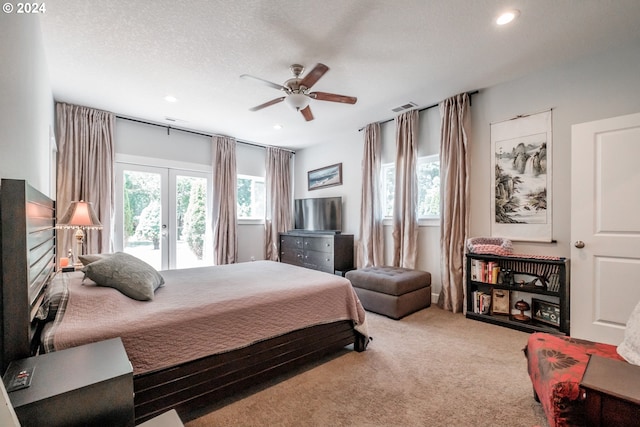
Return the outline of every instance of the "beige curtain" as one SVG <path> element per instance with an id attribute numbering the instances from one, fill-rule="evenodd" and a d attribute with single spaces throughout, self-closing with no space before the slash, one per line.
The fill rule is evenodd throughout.
<path id="1" fill-rule="evenodd" d="M 397 267 L 410 268 L 415 268 L 417 257 L 417 237 L 418 227 L 416 210 L 417 202 L 417 183 L 416 174 L 417 150 L 418 111 L 414 110 L 399 115 L 395 118 L 396 128 L 396 165 L 393 219 L 393 230 L 394 248 L 393 265 Z"/>
<path id="2" fill-rule="evenodd" d="M 292 228 L 292 213 L 291 200 L 292 196 L 291 187 L 291 159 L 292 153 L 288 151 L 273 147 L 267 147 L 266 152 L 266 176 L 265 180 L 266 188 L 266 211 L 265 228 L 266 260 L 279 261 L 278 241 L 280 232 L 286 232 Z"/>
<path id="3" fill-rule="evenodd" d="M 463 311 L 464 303 L 464 246 L 468 235 L 469 213 L 469 166 L 468 151 L 470 130 L 469 95 L 465 93 L 452 97 L 440 103 L 441 123 L 441 133 L 440 156 L 442 202 L 441 223 L 441 273 L 442 289 L 437 302 L 440 307 L 455 313 Z"/>
<path id="4" fill-rule="evenodd" d="M 364 151 L 362 165 L 362 186 L 360 220 L 360 237 L 357 264 L 357 268 L 383 265 L 383 241 L 382 210 L 380 204 L 380 188 L 379 183 L 381 158 L 381 143 L 380 126 L 377 122 L 366 126 L 364 133 Z"/>
<path id="5" fill-rule="evenodd" d="M 113 251 L 115 184 L 114 183 L 114 130 L 115 118 L 114 114 L 81 106 L 57 103 L 56 108 L 57 143 L 58 147 L 56 204 L 58 220 L 63 216 L 71 202 L 83 200 L 92 203 L 99 220 L 103 226 L 103 230 L 86 230 L 85 245 L 82 253 L 105 253 Z M 69 249 L 75 250 L 74 230 L 57 230 L 57 254 L 65 257 Z"/>
<path id="6" fill-rule="evenodd" d="M 212 136 L 213 150 L 212 162 L 213 170 L 213 204 L 212 208 L 213 220 L 214 263 L 218 265 L 235 263 L 237 259 L 237 188 L 236 143 L 233 138 L 218 136 Z"/>

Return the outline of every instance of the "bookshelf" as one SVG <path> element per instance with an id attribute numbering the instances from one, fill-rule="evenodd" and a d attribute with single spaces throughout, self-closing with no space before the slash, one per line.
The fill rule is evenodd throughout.
<path id="1" fill-rule="evenodd" d="M 570 323 L 568 268 L 569 261 L 564 258 L 551 259 L 521 256 L 504 256 L 468 253 L 466 257 L 466 317 L 472 319 L 503 326 L 527 332 L 545 332 L 568 335 Z"/>

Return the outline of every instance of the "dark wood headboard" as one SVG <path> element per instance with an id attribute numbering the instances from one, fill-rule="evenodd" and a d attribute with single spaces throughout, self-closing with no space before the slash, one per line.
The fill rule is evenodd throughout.
<path id="1" fill-rule="evenodd" d="M 44 295 L 44 290 L 55 270 L 55 202 L 22 180 L 2 179 L 0 186 L 0 317 L 0 373 L 4 373 L 9 363 L 13 360 L 30 356 L 37 350 L 37 322 L 33 320 Z"/>

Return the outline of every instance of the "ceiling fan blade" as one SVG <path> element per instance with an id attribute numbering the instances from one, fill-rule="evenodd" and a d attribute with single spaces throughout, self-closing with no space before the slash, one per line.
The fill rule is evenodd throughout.
<path id="1" fill-rule="evenodd" d="M 355 97 L 340 95 L 331 93 L 321 92 L 313 92 L 308 95 L 317 100 L 336 102 L 344 103 L 349 104 L 354 104 L 357 102 L 357 98 Z"/>
<path id="2" fill-rule="evenodd" d="M 285 86 L 268 81 L 261 78 L 246 74 L 242 74 L 240 77 L 244 79 L 248 79 L 257 81 L 270 87 L 287 92 L 290 91 Z"/>
<path id="3" fill-rule="evenodd" d="M 281 98 L 276 98 L 272 100 L 257 106 L 249 109 L 251 111 L 257 111 L 283 101 L 286 97 L 279 97 Z"/>
<path id="4" fill-rule="evenodd" d="M 310 121 L 314 119 L 313 115 L 311 111 L 310 106 L 308 106 L 301 110 L 300 111 L 301 113 L 304 117 L 306 121 Z"/>
<path id="5" fill-rule="evenodd" d="M 300 85 L 305 87 L 308 89 L 312 87 L 330 68 L 321 63 L 318 63 L 311 71 L 307 73 L 305 77 L 301 80 Z"/>

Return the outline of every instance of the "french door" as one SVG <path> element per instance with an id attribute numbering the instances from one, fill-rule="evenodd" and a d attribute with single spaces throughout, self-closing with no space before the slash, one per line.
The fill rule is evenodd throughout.
<path id="1" fill-rule="evenodd" d="M 136 256 L 159 270 L 213 265 L 213 259 L 210 248 L 209 217 L 209 196 L 211 185 L 209 175 L 205 173 L 178 169 L 122 163 L 116 163 L 116 197 L 115 246 L 117 250 Z"/>

